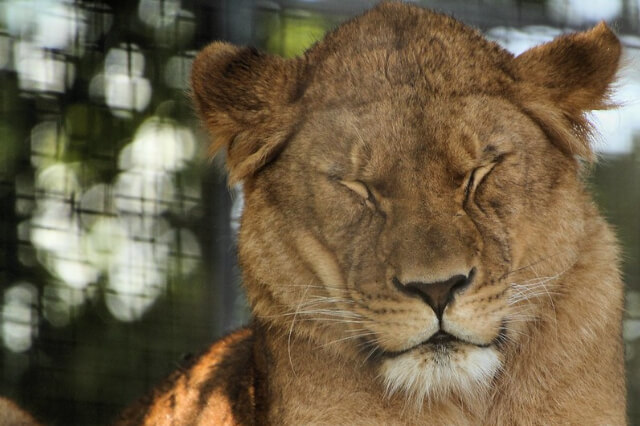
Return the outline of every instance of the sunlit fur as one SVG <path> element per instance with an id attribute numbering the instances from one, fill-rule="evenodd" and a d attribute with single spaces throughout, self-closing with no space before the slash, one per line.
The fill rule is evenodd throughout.
<path id="1" fill-rule="evenodd" d="M 36 426 L 40 424 L 29 414 L 25 412 L 13 402 L 0 396 L 0 426 L 14 426 L 18 425 L 23 426 Z"/>
<path id="2" fill-rule="evenodd" d="M 621 320 L 623 295 L 616 240 L 585 189 L 583 162 L 592 159 L 586 111 L 607 107 L 607 94 L 617 69 L 621 44 L 604 23 L 589 31 L 567 35 L 515 57 L 452 18 L 401 3 L 385 3 L 334 30 L 301 57 L 287 60 L 215 41 L 193 61 L 192 86 L 197 111 L 214 138 L 213 150 L 225 149 L 230 181 L 243 183 L 245 202 L 237 249 L 253 317 L 249 329 L 215 344 L 201 360 L 156 394 L 138 424 L 224 424 L 230 418 L 276 425 L 394 424 L 501 425 L 526 424 L 624 424 L 625 392 Z M 473 277 L 469 284 L 453 295 L 439 319 L 426 299 L 408 291 L 411 283 L 433 284 L 460 275 Z M 431 338 L 440 330 L 456 337 L 452 339 Z"/>

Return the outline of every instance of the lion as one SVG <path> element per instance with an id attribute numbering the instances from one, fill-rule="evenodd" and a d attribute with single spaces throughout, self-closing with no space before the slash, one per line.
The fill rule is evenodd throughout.
<path id="1" fill-rule="evenodd" d="M 37 426 L 40 424 L 28 413 L 11 400 L 4 397 L 0 396 L 0 426 Z"/>
<path id="2" fill-rule="evenodd" d="M 217 342 L 191 366 L 180 371 L 122 417 L 123 424 L 327 425 L 486 424 L 624 424 L 626 402 L 621 324 L 623 297 L 617 241 L 585 188 L 584 175 L 594 157 L 590 144 L 592 129 L 586 115 L 590 110 L 610 108 L 609 94 L 620 60 L 621 44 L 604 22 L 587 31 L 565 35 L 515 56 L 451 17 L 402 3 L 384 3 L 332 31 L 299 58 L 286 59 L 216 41 L 198 54 L 192 69 L 192 91 L 196 109 L 214 139 L 213 152 L 225 151 L 230 184 L 243 183 L 245 203 L 237 248 L 252 314 L 251 325 Z"/>

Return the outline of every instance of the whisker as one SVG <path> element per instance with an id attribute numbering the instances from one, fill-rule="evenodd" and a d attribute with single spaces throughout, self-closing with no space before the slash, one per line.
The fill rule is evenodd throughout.
<path id="1" fill-rule="evenodd" d="M 307 291 L 308 291 L 308 287 L 305 289 L 299 304 L 298 305 L 292 319 L 291 326 L 289 330 L 287 342 L 287 346 L 289 362 L 292 369 L 292 371 L 297 378 L 297 374 L 293 365 L 292 357 L 291 352 L 291 342 L 292 334 L 297 314 L 297 313 L 300 308 L 300 304 L 306 295 Z"/>
<path id="2" fill-rule="evenodd" d="M 329 323 L 331 322 L 335 323 L 354 324 L 364 324 L 369 323 L 368 321 L 356 320 L 343 319 L 327 318 L 298 318 L 298 321 L 306 321 L 325 322 Z"/>
<path id="3" fill-rule="evenodd" d="M 366 333 L 362 333 L 357 335 L 349 336 L 348 336 L 331 341 L 320 346 L 320 347 L 324 347 L 341 342 L 354 339 L 358 339 L 366 336 L 373 335 L 376 333 L 370 332 Z"/>
<path id="4" fill-rule="evenodd" d="M 539 265 L 550 260 L 556 260 L 557 256 L 563 253 L 565 249 L 563 249 L 549 255 L 541 258 L 521 267 L 509 271 L 502 275 L 498 280 L 502 280 L 513 274 L 520 272 L 525 271 L 529 269 L 533 270 L 535 266 Z M 567 270 L 571 268 L 575 262 L 564 269 L 563 274 Z"/>

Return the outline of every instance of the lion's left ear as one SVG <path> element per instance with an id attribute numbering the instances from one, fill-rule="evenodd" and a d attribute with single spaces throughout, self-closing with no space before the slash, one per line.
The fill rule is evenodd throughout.
<path id="1" fill-rule="evenodd" d="M 515 59 L 518 77 L 529 86 L 521 95 L 521 101 L 527 111 L 540 121 L 543 127 L 565 152 L 591 159 L 593 155 L 588 143 L 589 125 L 584 113 L 596 109 L 605 109 L 611 107 L 608 96 L 619 64 L 621 53 L 621 43 L 603 21 L 591 30 L 559 37 L 550 42 L 526 51 Z"/>

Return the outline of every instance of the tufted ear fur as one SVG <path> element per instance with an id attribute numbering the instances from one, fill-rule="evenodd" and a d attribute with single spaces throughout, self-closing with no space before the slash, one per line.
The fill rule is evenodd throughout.
<path id="1" fill-rule="evenodd" d="M 284 146 L 293 126 L 295 116 L 293 100 L 299 68 L 297 61 L 268 55 L 247 47 L 240 48 L 224 42 L 214 42 L 200 52 L 193 63 L 191 78 L 192 93 L 197 111 L 214 138 L 211 150 L 213 154 L 226 147 L 230 184 L 240 181 L 252 175 L 274 158 Z"/>
<path id="2" fill-rule="evenodd" d="M 515 59 L 518 76 L 524 85 L 521 91 L 521 103 L 527 112 L 538 122 L 551 138 L 566 153 L 588 159 L 593 159 L 593 153 L 589 145 L 590 125 L 585 116 L 586 112 L 597 109 L 605 109 L 611 107 L 608 96 L 620 61 L 621 44 L 614 34 L 603 21 L 591 30 L 559 37 L 550 42 L 526 51 Z"/>

